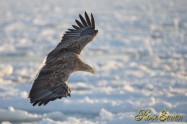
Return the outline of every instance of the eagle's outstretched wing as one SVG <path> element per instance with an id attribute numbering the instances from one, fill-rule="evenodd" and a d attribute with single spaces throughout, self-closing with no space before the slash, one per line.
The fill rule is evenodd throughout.
<path id="1" fill-rule="evenodd" d="M 34 105 L 38 104 L 39 106 L 43 104 L 45 105 L 50 101 L 52 101 L 58 98 L 61 99 L 59 98 L 70 96 L 71 91 L 67 84 L 68 77 L 69 77 L 72 72 L 77 71 L 85 71 L 89 72 L 94 73 L 94 72 L 93 68 L 88 65 L 84 63 L 80 60 L 78 55 L 87 43 L 89 43 L 96 35 L 98 31 L 96 30 L 95 29 L 95 23 L 93 15 L 91 13 L 91 21 L 89 18 L 86 12 L 85 13 L 85 20 L 80 14 L 79 16 L 81 21 L 80 23 L 77 19 L 76 22 L 78 26 L 73 25 L 74 29 L 69 29 L 69 31 L 65 33 L 61 41 L 54 50 L 49 53 L 46 59 L 45 65 L 43 67 L 34 81 L 34 83 L 29 94 L 30 102 Z"/>
<path id="2" fill-rule="evenodd" d="M 74 21 L 78 24 L 77 25 L 73 25 L 71 26 L 75 29 L 68 29 L 63 36 L 61 41 L 54 50 L 50 52 L 48 56 L 54 56 L 54 55 L 59 53 L 60 52 L 73 52 L 77 54 L 81 54 L 80 53 L 84 47 L 85 46 L 91 41 L 93 40 L 93 38 L 97 35 L 98 31 L 99 30 L 95 30 L 95 21 L 93 16 L 91 13 L 91 20 L 89 17 L 87 13 L 85 11 L 85 20 L 79 13 L 79 17 L 81 21 L 76 20 Z"/>
<path id="3" fill-rule="evenodd" d="M 77 27 L 76 25 L 72 25 L 72 27 L 75 29 L 67 29 L 70 31 L 66 31 L 66 32 L 63 36 L 61 41 L 67 42 L 66 41 L 69 39 L 77 39 L 81 37 L 82 36 L 87 35 L 90 31 L 90 36 L 91 34 L 91 32 L 95 30 L 95 23 L 93 15 L 91 13 L 91 21 L 90 19 L 86 12 L 85 11 L 85 16 L 86 20 L 82 17 L 83 16 L 79 14 L 79 19 L 80 17 L 81 22 L 77 20 L 74 21 L 77 23 Z"/>
<path id="4" fill-rule="evenodd" d="M 73 53 L 62 53 L 64 54 L 59 54 L 59 57 L 48 60 L 46 60 L 46 62 L 42 69 L 40 71 L 38 75 L 35 80 L 29 95 L 30 101 L 33 105 L 33 106 L 37 104 L 39 105 L 39 106 L 43 104 L 45 105 L 50 101 L 52 101 L 58 98 L 60 98 L 70 96 L 70 93 L 71 91 L 67 84 L 67 80 L 72 70 L 74 63 L 72 62 L 77 58 L 76 55 Z M 72 59 L 73 61 L 69 61 L 69 59 Z"/>

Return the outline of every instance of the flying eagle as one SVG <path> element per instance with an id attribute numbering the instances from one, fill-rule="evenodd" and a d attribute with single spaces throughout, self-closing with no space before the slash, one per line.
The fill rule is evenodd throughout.
<path id="1" fill-rule="evenodd" d="M 33 84 L 29 95 L 30 101 L 33 106 L 37 105 L 37 103 L 40 107 L 42 104 L 45 105 L 49 102 L 64 97 L 70 96 L 71 90 L 68 86 L 67 83 L 68 77 L 69 77 L 71 73 L 78 71 L 84 71 L 89 72 L 95 74 L 95 72 L 93 68 L 89 65 L 83 62 L 79 57 L 80 54 L 82 50 L 88 43 L 92 41 L 97 34 L 99 30 L 95 30 L 95 23 L 93 15 L 91 13 L 91 19 L 85 11 L 85 18 L 79 14 L 80 22 L 79 20 L 75 20 L 76 24 L 78 25 L 73 25 L 71 26 L 75 29 L 68 29 L 63 36 L 61 41 L 56 47 L 56 48 L 49 53 L 46 58 L 45 64 L 40 71 Z"/>

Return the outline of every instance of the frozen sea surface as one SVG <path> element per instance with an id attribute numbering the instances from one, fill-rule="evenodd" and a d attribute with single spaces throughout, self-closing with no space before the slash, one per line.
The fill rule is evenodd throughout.
<path id="1" fill-rule="evenodd" d="M 92 124 L 99 123 L 119 124 L 150 123 L 154 124 L 163 123 L 159 121 L 135 121 L 134 117 L 140 109 L 151 109 L 153 114 L 157 114 L 164 110 L 168 110 L 173 114 L 184 114 L 185 118 L 180 122 L 167 122 L 163 124 L 186 124 L 187 116 L 187 6 L 186 0 L 99 0 L 92 1 L 84 0 L 71 0 L 65 1 L 57 0 L 53 1 L 47 0 L 35 0 L 31 1 L 23 0 L 16 1 L 10 0 L 0 0 L 0 86 L 0 121 L 4 124 L 14 123 L 67 124 Z M 51 102 L 48 105 L 40 107 L 34 107 L 29 103 L 28 94 L 32 85 L 31 81 L 40 65 L 45 57 L 59 42 L 63 33 L 74 24 L 74 19 L 77 19 L 79 13 L 83 14 L 85 10 L 89 13 L 93 11 L 96 21 L 96 25 L 99 31 L 97 38 L 86 47 L 82 53 L 82 59 L 93 66 L 97 72 L 95 76 L 84 72 L 79 72 L 72 74 L 69 80 L 69 84 L 72 89 L 72 96 Z"/>

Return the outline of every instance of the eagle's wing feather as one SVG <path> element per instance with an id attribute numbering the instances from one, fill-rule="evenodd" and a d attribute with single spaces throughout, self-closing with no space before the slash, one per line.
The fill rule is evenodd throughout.
<path id="1" fill-rule="evenodd" d="M 93 15 L 91 13 L 91 20 L 93 28 L 95 29 L 95 23 Z"/>
<path id="2" fill-rule="evenodd" d="M 67 32 L 64 34 L 61 41 L 67 41 L 67 40 L 72 38 L 71 35 L 72 32 L 73 34 L 72 30 L 77 31 L 77 34 L 80 34 L 75 38 L 79 39 L 77 38 L 81 37 L 81 32 L 86 32 L 87 30 L 90 31 L 88 30 L 93 30 L 94 32 L 95 28 L 95 23 L 93 15 L 91 13 L 91 21 L 87 13 L 85 11 L 85 15 L 86 21 L 79 13 L 80 22 L 79 20 L 75 20 L 75 21 L 77 25 L 73 25 L 71 26 L 75 29 L 71 29 L 70 32 L 67 33 Z"/>
<path id="3" fill-rule="evenodd" d="M 75 25 L 74 25 L 71 26 L 77 30 L 81 29 L 77 26 Z"/>
<path id="4" fill-rule="evenodd" d="M 73 52 L 77 54 L 80 54 L 81 51 L 84 47 L 86 45 L 91 41 L 92 41 L 95 36 L 97 32 L 95 29 L 95 23 L 93 15 L 91 13 L 91 17 L 90 19 L 88 15 L 85 11 L 85 18 L 84 20 L 83 16 L 79 15 L 80 21 L 79 20 L 75 20 L 75 21 L 77 25 L 73 25 L 71 26 L 75 29 L 68 29 L 63 36 L 61 42 L 57 45 L 56 50 L 56 52 L 52 51 L 50 55 L 49 53 L 49 57 L 51 55 L 57 54 L 57 52 L 62 51 L 65 49 L 69 51 L 69 52 Z"/>
<path id="5" fill-rule="evenodd" d="M 79 19 L 80 17 L 81 21 L 85 27 L 89 27 L 88 26 L 84 18 L 79 14 Z"/>
<path id="6" fill-rule="evenodd" d="M 57 58 L 49 59 L 46 60 L 45 64 L 34 81 L 34 83 L 30 92 L 29 96 L 31 100 L 31 103 L 34 105 L 38 104 L 39 106 L 43 104 L 45 105 L 46 104 L 50 101 L 55 100 L 55 99 L 69 96 L 71 91 L 66 82 L 68 78 L 71 73 L 72 69 L 75 64 L 74 61 L 69 61 L 69 59 L 72 60 L 77 59 L 76 55 L 73 53 L 62 53 L 64 54 L 60 54 Z"/>
<path id="7" fill-rule="evenodd" d="M 88 26 L 92 26 L 88 15 L 85 11 L 85 16 Z"/>
<path id="8" fill-rule="evenodd" d="M 84 28 L 84 26 L 77 20 L 75 20 L 75 21 L 80 28 Z"/>

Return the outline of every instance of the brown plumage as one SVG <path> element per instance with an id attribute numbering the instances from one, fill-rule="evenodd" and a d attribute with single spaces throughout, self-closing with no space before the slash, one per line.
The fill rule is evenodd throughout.
<path id="1" fill-rule="evenodd" d="M 81 21 L 75 20 L 78 26 L 74 25 L 73 26 L 74 29 L 68 29 L 64 35 L 63 36 L 61 42 L 57 45 L 55 49 L 50 52 L 47 56 L 45 64 L 40 71 L 34 82 L 29 95 L 30 101 L 33 105 L 45 105 L 49 102 L 64 97 L 70 96 L 71 90 L 68 86 L 67 83 L 68 77 L 69 77 L 71 73 L 78 71 L 84 71 L 92 73 L 96 73 L 95 72 L 92 67 L 80 60 L 79 55 L 84 47 L 97 35 L 98 31 L 99 30 L 95 30 L 95 23 L 93 15 L 91 13 L 91 20 L 85 11 L 85 20 L 80 14 L 79 16 Z"/>

